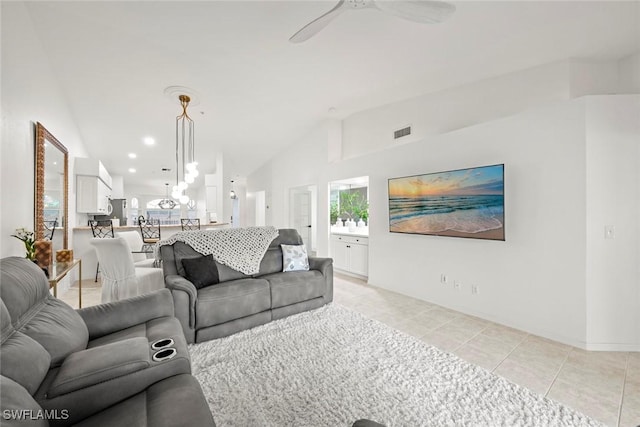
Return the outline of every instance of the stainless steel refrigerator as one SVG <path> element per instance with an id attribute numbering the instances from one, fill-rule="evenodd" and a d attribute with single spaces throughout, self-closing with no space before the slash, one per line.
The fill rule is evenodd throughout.
<path id="1" fill-rule="evenodd" d="M 99 221 L 102 220 L 114 219 L 119 219 L 119 226 L 127 226 L 127 206 L 126 199 L 110 199 L 109 206 L 108 208 L 110 213 L 107 215 L 95 215 L 94 219 Z"/>

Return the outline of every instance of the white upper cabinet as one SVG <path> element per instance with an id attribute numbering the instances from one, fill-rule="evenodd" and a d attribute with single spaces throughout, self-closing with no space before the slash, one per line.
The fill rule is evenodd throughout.
<path id="1" fill-rule="evenodd" d="M 76 186 L 76 211 L 79 213 L 96 214 L 100 214 L 104 215 L 109 214 L 109 202 L 112 192 L 112 179 L 104 166 L 99 160 L 84 158 L 75 158 L 75 164 Z"/>

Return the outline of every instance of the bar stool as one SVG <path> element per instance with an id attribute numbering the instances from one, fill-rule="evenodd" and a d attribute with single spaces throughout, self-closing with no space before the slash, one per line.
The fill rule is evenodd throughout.
<path id="1" fill-rule="evenodd" d="M 43 221 L 44 230 L 43 233 L 43 239 L 52 241 L 58 222 L 58 218 L 53 219 L 55 220 L 51 220 Z"/>
<path id="2" fill-rule="evenodd" d="M 154 221 L 150 219 L 139 223 L 139 226 L 143 242 L 151 244 L 157 243 L 161 238 L 161 233 L 159 220 L 154 223 Z"/>
<path id="3" fill-rule="evenodd" d="M 183 218 L 182 217 L 181 222 L 182 231 L 185 231 L 200 230 L 200 219 L 198 218 L 189 218 L 185 219 Z"/>
<path id="4" fill-rule="evenodd" d="M 95 221 L 90 221 L 91 230 L 94 238 L 115 238 L 113 227 L 112 220 Z M 96 267 L 95 283 L 97 281 L 99 270 L 99 260 Z"/>

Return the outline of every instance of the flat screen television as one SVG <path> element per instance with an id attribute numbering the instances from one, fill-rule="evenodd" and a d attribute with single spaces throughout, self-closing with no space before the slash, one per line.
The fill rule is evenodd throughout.
<path id="1" fill-rule="evenodd" d="M 486 166 L 388 179 L 389 211 L 389 232 L 497 240 L 505 241 L 504 213 L 504 164 Z"/>

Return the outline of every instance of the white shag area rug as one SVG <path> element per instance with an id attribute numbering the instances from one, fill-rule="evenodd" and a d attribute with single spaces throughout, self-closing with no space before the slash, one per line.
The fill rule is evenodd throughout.
<path id="1" fill-rule="evenodd" d="M 201 384 L 218 427 L 288 427 L 326 427 L 350 426 L 356 419 L 367 418 L 389 426 L 595 426 L 600 424 L 587 416 L 524 388 L 374 320 L 335 304 L 279 320 L 224 338 L 190 346 L 193 373 Z"/>

